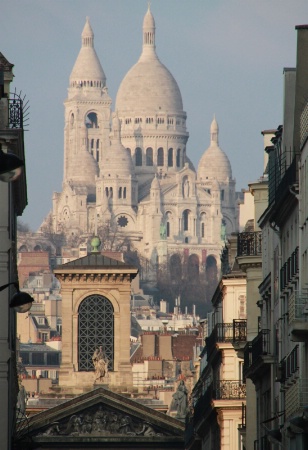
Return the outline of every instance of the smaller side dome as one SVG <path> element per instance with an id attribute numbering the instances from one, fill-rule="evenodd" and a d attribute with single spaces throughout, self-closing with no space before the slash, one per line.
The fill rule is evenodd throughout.
<path id="1" fill-rule="evenodd" d="M 160 190 L 160 184 L 156 173 L 155 176 L 152 181 L 151 186 L 151 191 L 152 189 L 159 190 Z"/>
<path id="2" fill-rule="evenodd" d="M 216 180 L 219 182 L 226 182 L 227 179 L 232 179 L 232 171 L 230 162 L 227 156 L 219 146 L 218 143 L 218 138 L 219 128 L 215 116 L 210 127 L 210 146 L 204 153 L 199 163 L 198 168 L 198 179 L 203 181 L 208 180 Z"/>
<path id="3" fill-rule="evenodd" d="M 120 135 L 121 131 L 121 124 L 117 114 L 114 113 L 112 120 L 112 131 L 110 135 L 111 145 L 108 149 L 103 156 L 104 158 L 102 172 L 106 177 L 110 174 L 116 174 L 116 176 L 123 177 L 135 176 L 135 172 L 133 162 L 129 150 L 125 148 L 122 144 Z"/>

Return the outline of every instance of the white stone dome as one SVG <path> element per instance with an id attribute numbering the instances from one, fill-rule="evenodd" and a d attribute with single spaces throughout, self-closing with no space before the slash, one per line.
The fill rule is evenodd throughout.
<path id="1" fill-rule="evenodd" d="M 120 116 L 126 112 L 132 114 L 146 112 L 183 112 L 183 106 L 182 97 L 177 83 L 170 71 L 161 63 L 155 52 L 155 24 L 153 16 L 149 9 L 148 10 L 143 21 L 143 46 L 142 53 L 138 61 L 129 71 L 124 78 L 117 93 L 115 110 L 119 112 Z"/>
<path id="2" fill-rule="evenodd" d="M 111 146 L 105 151 L 104 155 L 104 159 L 102 172 L 105 177 L 109 177 L 109 173 L 112 177 L 117 176 L 122 178 L 125 177 L 134 176 L 135 172 L 133 162 L 129 150 L 124 147 L 121 142 L 120 133 L 120 122 L 117 116 L 113 116 L 113 129 L 111 135 Z"/>
<path id="3" fill-rule="evenodd" d="M 215 118 L 212 122 L 210 130 L 211 132 L 211 141 L 210 146 L 204 153 L 199 163 L 198 168 L 198 179 L 203 181 L 208 180 L 216 180 L 219 182 L 224 182 L 228 179 L 232 179 L 232 171 L 230 162 L 227 156 L 219 146 L 218 143 L 218 134 L 219 130 L 217 122 Z"/>
<path id="4" fill-rule="evenodd" d="M 94 48 L 94 36 L 88 16 L 82 34 L 82 46 L 70 76 L 70 86 L 80 85 L 89 82 L 91 87 L 93 86 L 102 87 L 106 86 L 106 77 L 98 57 Z"/>
<path id="5" fill-rule="evenodd" d="M 86 149 L 82 149 L 78 155 L 71 161 L 70 168 L 70 176 L 69 178 L 73 181 L 75 185 L 86 186 L 95 186 L 95 178 L 98 174 L 99 170 L 98 169 L 98 165 L 93 157 Z M 82 171 L 79 170 L 82 166 Z"/>

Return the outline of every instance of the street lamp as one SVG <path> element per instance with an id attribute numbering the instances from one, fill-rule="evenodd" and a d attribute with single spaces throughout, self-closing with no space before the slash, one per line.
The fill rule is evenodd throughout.
<path id="1" fill-rule="evenodd" d="M 17 282 L 11 282 L 0 287 L 0 291 L 4 290 L 6 288 L 11 285 L 14 285 L 17 291 L 13 296 L 9 304 L 9 308 L 14 308 L 16 312 L 23 313 L 25 313 L 29 311 L 31 307 L 34 300 L 29 294 L 25 292 L 21 292 L 19 289 L 19 286 Z"/>
<path id="2" fill-rule="evenodd" d="M 24 166 L 24 161 L 23 161 L 13 153 L 4 153 L 0 145 L 0 180 L 6 182 L 14 181 L 19 177 L 22 171 L 22 167 Z"/>

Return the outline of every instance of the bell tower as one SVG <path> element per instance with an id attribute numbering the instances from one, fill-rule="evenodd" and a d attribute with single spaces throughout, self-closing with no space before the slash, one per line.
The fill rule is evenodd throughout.
<path id="1" fill-rule="evenodd" d="M 93 252 L 84 257 L 57 267 L 54 271 L 55 275 L 61 284 L 62 306 L 62 360 L 60 369 L 59 386 L 63 389 L 76 394 L 93 387 L 95 381 L 94 368 L 92 358 L 96 349 L 101 347 L 108 361 L 108 373 L 102 382 L 112 389 L 116 390 L 132 386 L 132 368 L 130 362 L 130 319 L 130 304 L 131 282 L 138 273 L 138 269 L 123 262 L 106 257 L 98 253 Z"/>

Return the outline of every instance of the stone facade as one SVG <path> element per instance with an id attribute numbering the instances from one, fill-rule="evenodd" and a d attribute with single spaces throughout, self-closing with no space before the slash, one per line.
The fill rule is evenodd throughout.
<path id="1" fill-rule="evenodd" d="M 61 284 L 62 306 L 62 359 L 59 376 L 59 384 L 62 388 L 71 389 L 73 394 L 82 393 L 85 389 L 92 389 L 95 385 L 94 366 L 92 362 L 93 353 L 101 345 L 109 362 L 108 369 L 103 381 L 112 388 L 120 386 L 122 390 L 132 385 L 132 368 L 130 362 L 130 303 L 131 281 L 137 274 L 137 269 L 122 262 L 93 253 L 87 256 L 60 266 L 54 270 L 55 275 Z"/>

